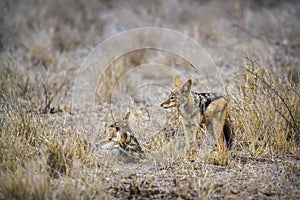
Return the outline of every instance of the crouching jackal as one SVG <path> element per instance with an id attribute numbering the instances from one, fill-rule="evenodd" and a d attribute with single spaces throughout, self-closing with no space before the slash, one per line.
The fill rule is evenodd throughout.
<path id="1" fill-rule="evenodd" d="M 112 128 L 116 128 L 115 129 L 116 136 L 112 138 L 112 142 L 113 141 L 115 145 L 119 145 L 123 150 L 130 153 L 130 152 L 143 153 L 142 149 L 137 139 L 132 131 L 129 126 L 128 121 L 130 114 L 130 112 L 128 112 L 128 113 L 116 120 L 111 126 Z"/>
<path id="2" fill-rule="evenodd" d="M 205 125 L 210 137 L 207 147 L 208 152 L 215 150 L 226 150 L 230 148 L 232 144 L 233 128 L 229 115 L 229 110 L 228 103 L 224 96 L 214 93 L 197 93 L 191 91 L 192 84 L 192 80 L 190 79 L 183 83 L 180 80 L 178 76 L 175 76 L 174 81 L 174 89 L 166 100 L 161 103 L 161 107 L 166 109 L 174 107 L 178 109 L 180 120 L 183 125 L 185 138 L 186 152 L 186 156 L 190 157 L 190 137 L 193 136 L 193 142 L 192 155 L 194 160 L 196 157 L 196 151 L 198 144 L 198 132 L 202 124 Z"/>

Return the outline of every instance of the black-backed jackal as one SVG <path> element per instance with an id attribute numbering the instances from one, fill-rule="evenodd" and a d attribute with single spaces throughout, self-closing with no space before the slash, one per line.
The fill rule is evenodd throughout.
<path id="1" fill-rule="evenodd" d="M 128 112 L 128 113 L 116 120 L 111 126 L 113 128 L 115 128 L 115 136 L 111 138 L 111 139 L 115 145 L 119 145 L 123 150 L 130 153 L 133 152 L 139 153 L 143 153 L 142 149 L 137 139 L 132 131 L 129 126 L 128 121 L 130 114 L 130 112 Z"/>
<path id="2" fill-rule="evenodd" d="M 191 91 L 192 84 L 192 80 L 190 79 L 183 83 L 180 80 L 178 76 L 175 76 L 174 81 L 174 89 L 166 100 L 161 103 L 161 107 L 166 109 L 174 107 L 178 109 L 181 121 L 183 125 L 185 138 L 186 152 L 186 156 L 189 157 L 190 155 L 190 136 L 193 135 L 193 142 L 192 155 L 194 160 L 196 157 L 196 151 L 198 144 L 198 133 L 201 123 L 205 125 L 209 134 L 211 137 L 208 147 L 208 151 L 212 151 L 216 147 L 220 150 L 226 150 L 230 148 L 232 143 L 233 131 L 232 124 L 230 120 L 228 103 L 224 96 L 214 93 L 197 93 Z"/>

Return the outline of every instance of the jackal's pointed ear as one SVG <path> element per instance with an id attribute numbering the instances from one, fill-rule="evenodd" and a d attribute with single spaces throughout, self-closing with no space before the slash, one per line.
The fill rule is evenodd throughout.
<path id="1" fill-rule="evenodd" d="M 181 92 L 183 93 L 187 93 L 191 91 L 192 84 L 192 80 L 190 79 L 188 79 L 182 86 L 180 89 Z"/>
<path id="2" fill-rule="evenodd" d="M 128 112 L 124 115 L 123 119 L 125 120 L 128 120 L 130 115 L 130 112 Z"/>
<path id="3" fill-rule="evenodd" d="M 183 84 L 178 75 L 177 74 L 174 78 L 173 84 L 174 88 L 181 87 L 182 85 Z"/>

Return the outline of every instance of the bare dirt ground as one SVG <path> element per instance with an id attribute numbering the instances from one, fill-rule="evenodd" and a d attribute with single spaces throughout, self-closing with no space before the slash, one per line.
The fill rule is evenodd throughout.
<path id="1" fill-rule="evenodd" d="M 300 1 L 260 0 L 239 1 L 179 1 L 175 0 L 161 1 L 115 1 L 107 0 L 71 1 L 14 0 L 0 2 L 0 104 L 1 108 L 0 181 L 0 199 L 197 199 L 300 199 L 299 115 L 300 33 Z M 193 77 L 195 91 L 217 91 L 226 95 L 230 101 L 236 136 L 232 150 L 228 153 L 225 164 L 199 159 L 192 162 L 183 159 L 184 154 L 183 133 L 174 112 L 161 109 L 159 105 L 172 86 L 172 78 L 177 73 L 186 78 Z M 189 59 L 162 49 L 136 49 L 104 63 L 101 51 L 93 50 L 98 44 L 123 31 L 144 27 L 159 27 L 171 29 L 187 35 L 200 44 L 215 63 L 214 67 L 194 69 Z M 111 130 L 109 126 L 113 121 L 112 114 L 116 116 L 131 110 L 130 125 L 145 150 L 143 160 L 129 158 L 115 150 L 103 150 L 98 147 L 99 141 L 108 136 Z M 115 44 L 121 48 L 141 42 L 143 38 L 134 38 L 133 42 L 121 41 Z M 174 41 L 170 48 L 176 48 L 180 41 Z M 109 56 L 115 56 L 116 49 L 111 49 Z M 199 60 L 208 58 L 201 54 Z M 250 68 L 247 72 L 246 65 Z"/>

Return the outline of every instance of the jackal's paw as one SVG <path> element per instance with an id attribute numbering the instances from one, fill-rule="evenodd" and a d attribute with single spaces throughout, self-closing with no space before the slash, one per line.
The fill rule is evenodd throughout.
<path id="1" fill-rule="evenodd" d="M 185 158 L 188 159 L 190 158 L 190 150 L 186 150 L 185 154 Z"/>
<path id="2" fill-rule="evenodd" d="M 186 151 L 185 155 L 184 160 L 188 162 L 194 162 L 195 160 L 196 155 L 194 158 L 194 153 L 192 150 L 192 157 L 189 150 L 187 151 Z"/>

